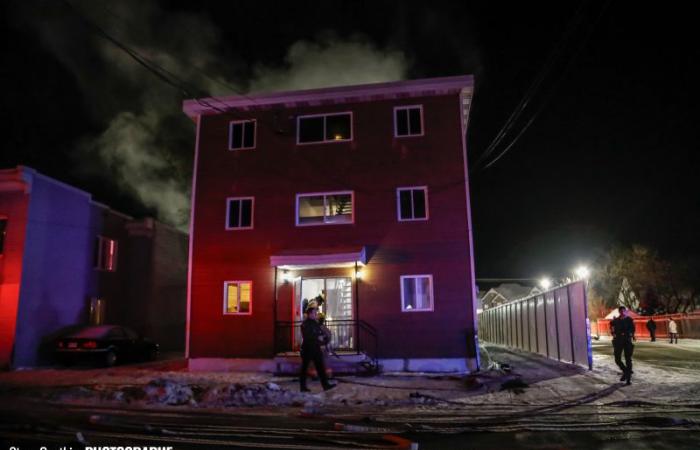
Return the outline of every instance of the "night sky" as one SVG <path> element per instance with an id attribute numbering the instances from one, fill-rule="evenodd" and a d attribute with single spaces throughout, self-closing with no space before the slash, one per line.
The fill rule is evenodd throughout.
<path id="1" fill-rule="evenodd" d="M 469 132 L 473 216 L 477 277 L 530 277 L 563 275 L 578 263 L 590 262 L 611 243 L 648 245 L 670 258 L 700 254 L 699 120 L 697 91 L 700 53 L 694 16 L 689 11 L 629 2 L 420 2 L 267 2 L 72 2 L 3 2 L 4 59 L 0 75 L 4 86 L 2 168 L 23 164 L 93 193 L 95 198 L 131 215 L 156 214 L 162 219 L 184 227 L 195 127 L 179 110 L 186 93 L 162 81 L 94 32 L 80 15 L 187 83 L 187 92 L 223 94 L 284 88 L 319 87 L 333 84 L 474 74 L 477 82 Z M 531 120 L 531 124 L 502 158 L 486 169 L 476 163 L 539 75 L 542 81 L 508 135 L 485 162 L 491 162 Z M 113 142 L 129 142 L 129 148 L 118 148 Z M 167 211 L 162 204 L 181 206 Z"/>

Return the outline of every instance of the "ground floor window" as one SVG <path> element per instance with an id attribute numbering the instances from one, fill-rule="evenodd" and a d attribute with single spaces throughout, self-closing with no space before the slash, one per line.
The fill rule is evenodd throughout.
<path id="1" fill-rule="evenodd" d="M 405 275 L 400 277 L 401 283 L 401 290 L 402 312 L 428 311 L 433 311 L 433 296 L 432 275 Z"/>
<path id="2" fill-rule="evenodd" d="M 224 283 L 224 314 L 252 314 L 252 281 L 228 281 Z"/>

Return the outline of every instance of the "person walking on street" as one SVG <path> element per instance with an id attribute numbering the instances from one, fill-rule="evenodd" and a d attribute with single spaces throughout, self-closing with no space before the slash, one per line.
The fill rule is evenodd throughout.
<path id="1" fill-rule="evenodd" d="M 650 338 L 651 342 L 655 342 L 656 340 L 656 330 L 657 326 L 653 318 L 649 318 L 649 319 L 646 324 L 646 326 L 650 334 Z"/>
<path id="2" fill-rule="evenodd" d="M 670 343 L 673 344 L 675 338 L 675 343 L 678 344 L 678 330 L 677 323 L 672 319 L 674 318 L 670 318 L 668 326 L 668 330 L 670 338 Z"/>
<path id="3" fill-rule="evenodd" d="M 303 392 L 309 392 L 307 385 L 307 371 L 311 362 L 313 362 L 318 375 L 324 390 L 332 389 L 336 385 L 330 383 L 327 376 L 324 360 L 324 355 L 321 347 L 326 344 L 327 337 L 318 321 L 318 308 L 312 301 L 307 308 L 306 314 L 306 318 L 301 325 L 302 337 L 301 353 L 302 361 L 300 377 L 300 390 Z"/>
<path id="4" fill-rule="evenodd" d="M 627 308 L 621 305 L 618 309 L 620 315 L 611 321 L 611 330 L 613 338 L 614 357 L 616 365 L 623 371 L 620 381 L 625 381 L 627 386 L 631 384 L 632 366 L 632 358 L 634 347 L 632 341 L 635 339 L 634 334 L 635 331 L 633 319 L 628 316 Z M 621 359 L 623 352 L 625 359 L 624 365 Z"/>

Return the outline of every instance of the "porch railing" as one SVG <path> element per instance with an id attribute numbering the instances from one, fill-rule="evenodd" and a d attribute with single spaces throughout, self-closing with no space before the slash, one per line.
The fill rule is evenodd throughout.
<path id="1" fill-rule="evenodd" d="M 357 354 L 362 353 L 376 361 L 378 349 L 377 332 L 373 326 L 361 320 L 330 320 L 325 323 L 331 332 L 330 348 L 332 351 L 353 352 Z M 301 321 L 282 321 L 276 323 L 275 338 L 275 353 L 295 352 L 299 351 L 302 339 L 301 332 Z"/>

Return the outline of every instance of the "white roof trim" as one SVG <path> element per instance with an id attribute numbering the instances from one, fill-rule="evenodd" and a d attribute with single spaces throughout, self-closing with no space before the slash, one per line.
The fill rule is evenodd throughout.
<path id="1" fill-rule="evenodd" d="M 184 100 L 183 105 L 183 110 L 191 119 L 201 114 L 215 114 L 228 109 L 245 109 L 282 104 L 286 107 L 294 107 L 300 104 L 306 106 L 330 103 L 344 103 L 375 100 L 386 98 L 439 95 L 473 89 L 474 84 L 473 75 L 457 76 L 348 86 L 258 94 L 242 96 L 226 96 Z"/>
<path id="2" fill-rule="evenodd" d="M 355 263 L 366 264 L 366 250 L 363 246 L 362 249 L 356 252 L 332 253 L 313 255 L 274 255 L 270 256 L 270 265 L 286 269 L 320 267 L 352 267 Z"/>

